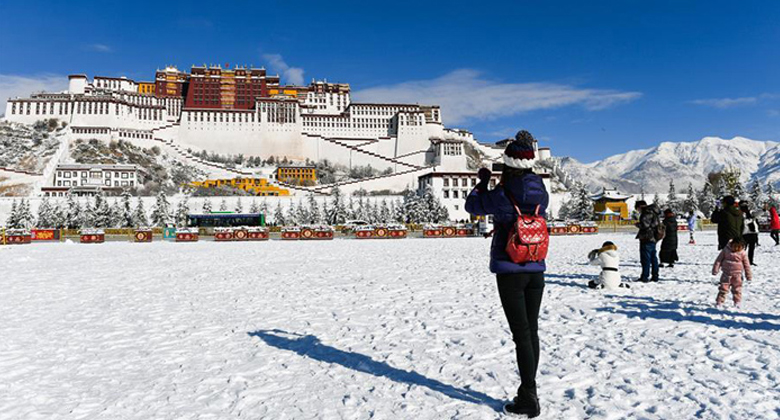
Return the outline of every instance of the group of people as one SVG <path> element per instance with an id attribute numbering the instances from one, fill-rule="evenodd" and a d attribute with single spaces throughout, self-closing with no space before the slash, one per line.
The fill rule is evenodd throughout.
<path id="1" fill-rule="evenodd" d="M 535 157 L 535 140 L 529 132 L 522 130 L 507 146 L 503 154 L 504 166 L 499 184 L 492 190 L 488 189 L 491 171 L 483 167 L 478 174 L 479 182 L 466 198 L 465 209 L 474 216 L 493 215 L 494 232 L 490 253 L 490 271 L 496 275 L 499 297 L 515 343 L 521 383 L 513 400 L 504 406 L 505 413 L 524 415 L 530 418 L 540 416 L 540 407 L 535 380 L 540 356 L 538 320 L 545 284 L 544 278 L 545 260 L 515 263 L 507 252 L 507 243 L 519 213 L 544 215 L 550 199 L 540 176 L 533 172 Z M 747 203 L 737 203 L 734 197 L 726 196 L 712 215 L 712 221 L 718 225 L 718 255 L 712 270 L 714 276 L 722 270 L 716 305 L 722 305 L 730 289 L 736 305 L 740 304 L 743 272 L 748 280 L 752 279 L 751 265 L 755 265 L 753 252 L 758 244 L 758 215 L 751 211 Z M 659 268 L 666 264 L 671 268 L 678 260 L 677 216 L 670 210 L 661 212 L 657 205 L 638 200 L 636 207 L 639 213 L 636 238 L 640 241 L 641 282 L 659 282 Z M 590 287 L 611 289 L 630 286 L 623 282 L 619 273 L 619 257 L 617 246 L 609 241 L 588 254 L 589 262 L 602 267 L 600 277 L 589 283 Z M 776 208 L 772 207 L 770 211 L 772 238 L 777 246 L 780 242 L 780 220 Z M 695 243 L 694 238 L 697 216 L 692 212 L 687 215 L 691 243 Z M 659 240 L 661 244 L 660 254 L 656 250 Z"/>

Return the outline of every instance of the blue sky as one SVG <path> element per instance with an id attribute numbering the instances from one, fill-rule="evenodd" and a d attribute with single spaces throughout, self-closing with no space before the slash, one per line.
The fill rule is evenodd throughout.
<path id="1" fill-rule="evenodd" d="M 481 141 L 497 141 L 525 127 L 558 155 L 568 155 L 587 162 L 632 149 L 651 147 L 662 141 L 691 141 L 710 135 L 729 138 L 738 135 L 761 140 L 780 140 L 780 1 L 530 1 L 484 2 L 256 1 L 204 2 L 195 0 L 158 2 L 37 2 L 0 0 L 0 99 L 34 90 L 62 88 L 67 73 L 82 73 L 150 80 L 156 68 L 172 63 L 186 70 L 193 64 L 225 63 L 263 65 L 293 82 L 314 78 L 351 84 L 357 100 L 439 103 L 447 125 L 472 130 Z"/>

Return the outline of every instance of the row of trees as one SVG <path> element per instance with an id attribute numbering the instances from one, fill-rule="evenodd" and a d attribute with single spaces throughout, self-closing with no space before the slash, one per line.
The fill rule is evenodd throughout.
<path id="1" fill-rule="evenodd" d="M 125 228 L 143 226 L 154 226 L 163 227 L 168 225 L 185 226 L 190 212 L 189 197 L 185 196 L 173 207 L 164 192 L 159 192 L 149 214 L 144 207 L 143 200 L 138 196 L 133 203 L 131 194 L 126 193 L 111 202 L 100 194 L 82 201 L 71 195 L 61 201 L 53 201 L 47 197 L 42 198 L 36 216 L 31 212 L 29 200 L 13 201 L 11 212 L 5 224 L 10 228 L 22 228 L 34 226 L 41 228 Z M 287 208 L 283 210 L 280 199 L 272 212 L 266 200 L 252 199 L 248 207 L 249 213 L 265 213 L 268 222 L 277 225 L 312 224 L 342 224 L 349 220 L 358 219 L 373 223 L 387 223 L 391 222 L 408 223 L 443 222 L 449 219 L 447 210 L 434 195 L 430 189 L 420 193 L 407 189 L 402 198 L 394 200 L 383 199 L 379 200 L 361 196 L 345 196 L 335 187 L 330 198 L 320 202 L 312 195 L 297 202 L 291 201 Z M 224 197 L 217 207 L 218 211 L 233 211 L 242 214 L 245 210 L 244 203 L 240 196 L 230 209 Z M 202 212 L 207 213 L 214 211 L 212 201 L 208 198 L 203 201 Z"/>
<path id="2" fill-rule="evenodd" d="M 733 195 L 738 201 L 747 201 L 752 210 L 760 209 L 766 206 L 778 206 L 778 201 L 771 183 L 764 185 L 756 179 L 744 186 L 740 180 L 740 174 L 738 170 L 731 169 L 720 172 L 711 173 L 702 188 L 697 191 L 690 183 L 687 188 L 684 197 L 678 196 L 674 180 L 670 180 L 667 194 L 654 194 L 652 202 L 662 209 L 669 209 L 678 214 L 683 214 L 691 212 L 701 212 L 708 218 L 719 201 L 726 195 Z M 557 215 L 558 219 L 591 220 L 595 217 L 593 203 L 590 193 L 584 184 L 577 182 L 572 189 L 570 198 L 562 203 Z M 646 200 L 646 195 L 643 190 L 639 195 L 639 200 Z M 554 217 L 551 211 L 549 217 Z"/>

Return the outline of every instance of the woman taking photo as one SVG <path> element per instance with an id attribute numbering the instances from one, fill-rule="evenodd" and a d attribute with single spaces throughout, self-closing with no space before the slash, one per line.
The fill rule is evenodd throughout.
<path id="1" fill-rule="evenodd" d="M 515 139 L 506 148 L 503 156 L 504 164 L 500 182 L 493 191 L 487 188 L 492 174 L 486 167 L 479 171 L 478 176 L 480 181 L 466 199 L 465 209 L 471 214 L 480 216 L 493 215 L 494 231 L 490 255 L 490 271 L 496 274 L 499 295 L 516 347 L 516 354 L 521 380 L 516 397 L 504 407 L 505 412 L 537 417 L 540 413 L 535 379 L 539 361 L 538 319 L 543 293 L 545 264 L 544 260 L 536 262 L 514 263 L 505 250 L 510 232 L 518 216 L 512 201 L 513 198 L 522 214 L 531 215 L 537 211 L 543 216 L 548 205 L 549 197 L 541 178 L 532 171 L 535 160 L 535 140 L 529 132 L 523 130 L 517 133 Z"/>

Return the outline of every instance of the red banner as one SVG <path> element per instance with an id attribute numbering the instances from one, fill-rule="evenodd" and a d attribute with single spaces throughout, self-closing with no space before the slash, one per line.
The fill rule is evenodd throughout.
<path id="1" fill-rule="evenodd" d="M 55 229 L 32 229 L 31 232 L 31 239 L 34 241 L 52 241 L 60 239 L 60 234 L 59 230 Z"/>

